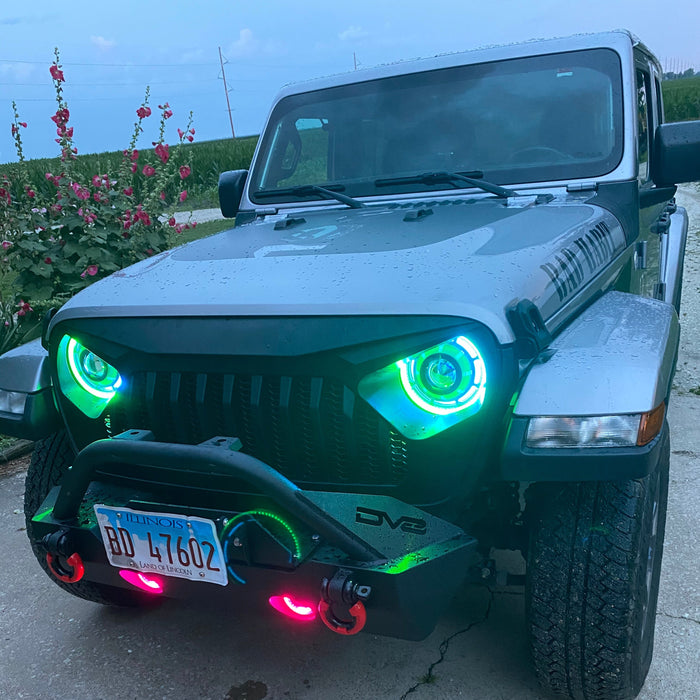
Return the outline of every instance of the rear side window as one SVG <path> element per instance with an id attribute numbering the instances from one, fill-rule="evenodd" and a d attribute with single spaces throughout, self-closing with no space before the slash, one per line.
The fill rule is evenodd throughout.
<path id="1" fill-rule="evenodd" d="M 649 103 L 650 91 L 650 79 L 648 73 L 640 69 L 636 69 L 636 76 L 637 104 L 637 124 L 638 138 L 637 142 L 638 164 L 638 177 L 640 181 L 644 182 L 648 180 L 649 174 L 650 128 L 650 107 Z"/>

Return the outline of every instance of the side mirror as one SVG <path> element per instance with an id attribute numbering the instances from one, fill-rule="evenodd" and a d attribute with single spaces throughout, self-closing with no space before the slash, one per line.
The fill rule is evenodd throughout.
<path id="1" fill-rule="evenodd" d="M 659 125 L 655 132 L 651 175 L 655 184 L 661 187 L 700 180 L 700 121 L 686 121 Z"/>
<path id="2" fill-rule="evenodd" d="M 248 170 L 237 170 L 233 171 L 227 171 L 220 174 L 218 184 L 218 190 L 220 209 L 224 217 L 229 218 L 235 217 L 238 212 L 248 173 Z"/>

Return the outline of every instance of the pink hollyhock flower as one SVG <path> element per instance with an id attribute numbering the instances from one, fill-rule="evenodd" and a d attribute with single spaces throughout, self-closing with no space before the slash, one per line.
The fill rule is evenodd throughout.
<path id="1" fill-rule="evenodd" d="M 87 267 L 85 271 L 89 276 L 94 276 L 97 274 L 98 270 L 98 265 L 94 264 L 92 264 Z"/>
<path id="2" fill-rule="evenodd" d="M 52 264 L 52 261 L 51 257 L 47 256 L 44 260 L 44 262 L 48 265 Z"/>
<path id="3" fill-rule="evenodd" d="M 150 249 L 146 249 L 146 251 L 145 251 L 148 256 L 152 256 L 154 253 L 153 249 L 149 248 Z"/>
<path id="4" fill-rule="evenodd" d="M 94 175 L 92 178 L 92 182 L 93 186 L 97 187 L 101 187 L 104 183 L 105 185 L 105 180 L 106 176 Z"/>
<path id="5" fill-rule="evenodd" d="M 187 197 L 187 192 L 188 191 L 184 190 L 180 193 L 179 198 L 179 202 L 181 202 L 181 203 L 185 201 Z"/>
<path id="6" fill-rule="evenodd" d="M 166 196 L 164 191 L 161 191 L 159 195 L 159 198 L 163 201 L 165 201 Z"/>
<path id="7" fill-rule="evenodd" d="M 52 79 L 58 82 L 62 82 L 65 81 L 64 75 L 62 71 L 57 64 L 52 64 L 49 68 Z"/>
<path id="8" fill-rule="evenodd" d="M 19 122 L 20 126 L 24 127 L 22 128 L 27 128 L 27 122 Z"/>
<path id="9" fill-rule="evenodd" d="M 32 190 L 29 186 L 25 186 L 25 190 L 28 197 L 33 199 L 34 198 L 36 194 L 34 190 Z"/>
<path id="10" fill-rule="evenodd" d="M 71 182 L 71 188 L 79 199 L 84 201 L 90 198 L 90 194 L 88 190 L 75 182 Z"/>
<path id="11" fill-rule="evenodd" d="M 0 198 L 5 200 L 7 204 L 11 204 L 11 198 L 9 192 L 4 188 L 0 188 Z"/>
<path id="12" fill-rule="evenodd" d="M 194 135 L 195 134 L 195 130 L 194 128 L 190 128 L 189 130 L 190 134 Z"/>
<path id="13" fill-rule="evenodd" d="M 8 241 L 3 241 L 2 244 L 1 243 L 3 249 L 5 250 L 9 249 L 12 245 L 12 243 Z"/>
<path id="14" fill-rule="evenodd" d="M 171 216 L 168 220 L 168 225 L 172 227 L 173 227 L 176 225 L 176 221 L 175 217 Z M 3 248 L 5 245 L 5 243 L 3 243 Z"/>
<path id="15" fill-rule="evenodd" d="M 187 139 L 189 142 L 193 142 L 194 138 L 192 135 L 188 135 L 187 138 Z"/>
<path id="16" fill-rule="evenodd" d="M 18 305 L 20 310 L 16 314 L 21 317 L 27 313 L 34 311 L 30 304 L 21 299 Z"/>
<path id="17" fill-rule="evenodd" d="M 143 107 L 138 108 L 136 112 L 139 118 L 143 119 L 151 115 L 152 112 L 150 107 L 146 106 L 141 106 Z"/>
<path id="18" fill-rule="evenodd" d="M 146 164 L 148 165 L 145 165 L 142 171 L 144 176 L 149 177 L 153 176 L 156 172 L 154 168 L 150 164 Z"/>
<path id="19" fill-rule="evenodd" d="M 123 189 L 123 193 L 127 196 L 131 196 L 133 193 L 133 187 L 131 186 L 128 187 Z"/>
<path id="20" fill-rule="evenodd" d="M 187 165 L 182 165 L 179 169 L 179 173 L 182 180 L 186 179 L 191 173 L 191 168 Z"/>
<path id="21" fill-rule="evenodd" d="M 138 160 L 139 155 L 139 151 L 136 149 L 134 149 L 131 154 L 131 158 L 132 162 L 134 162 Z"/>
<path id="22" fill-rule="evenodd" d="M 70 113 L 66 107 L 61 109 L 57 110 L 56 114 L 51 117 L 51 120 L 55 122 L 57 126 L 61 127 L 65 125 L 69 119 Z"/>
<path id="23" fill-rule="evenodd" d="M 138 167 L 136 163 L 132 163 L 131 167 L 130 169 L 132 173 L 136 173 L 138 169 Z"/>
<path id="24" fill-rule="evenodd" d="M 179 128 L 178 127 L 177 131 L 179 139 L 182 140 L 183 137 L 185 133 Z M 13 129 L 14 129 L 14 125 L 13 124 Z M 13 135 L 14 133 L 14 131 L 13 130 Z"/>
<path id="25" fill-rule="evenodd" d="M 173 116 L 173 114 L 172 110 L 168 109 L 163 112 L 163 116 L 166 120 L 167 119 Z"/>
<path id="26" fill-rule="evenodd" d="M 169 156 L 169 148 L 168 144 L 160 144 L 160 143 L 156 145 L 154 152 L 156 156 L 165 164 L 168 162 Z"/>
<path id="27" fill-rule="evenodd" d="M 176 232 L 176 233 L 181 234 L 184 228 L 185 227 L 181 224 L 176 224 L 174 228 Z"/>

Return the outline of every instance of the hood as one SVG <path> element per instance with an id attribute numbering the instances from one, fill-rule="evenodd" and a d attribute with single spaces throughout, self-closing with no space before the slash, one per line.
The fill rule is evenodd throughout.
<path id="1" fill-rule="evenodd" d="M 394 204 L 378 204 L 359 209 L 324 207 L 281 216 L 270 216 L 166 252 L 132 266 L 88 287 L 69 301 L 54 318 L 51 325 L 67 319 L 89 317 L 396 315 L 439 315 L 473 319 L 487 325 L 501 343 L 513 342 L 513 334 L 504 314 L 507 305 L 528 298 L 538 306 L 545 321 L 581 291 L 626 248 L 621 224 L 608 211 L 568 196 L 539 204 L 534 197 L 452 199 Z"/>

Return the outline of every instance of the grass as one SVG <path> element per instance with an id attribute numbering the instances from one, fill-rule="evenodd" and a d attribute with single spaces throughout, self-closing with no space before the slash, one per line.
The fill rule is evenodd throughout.
<path id="1" fill-rule="evenodd" d="M 176 244 L 181 245 L 232 228 L 234 225 L 234 219 L 224 219 L 200 223 L 193 229 L 186 230 L 177 236 Z"/>

